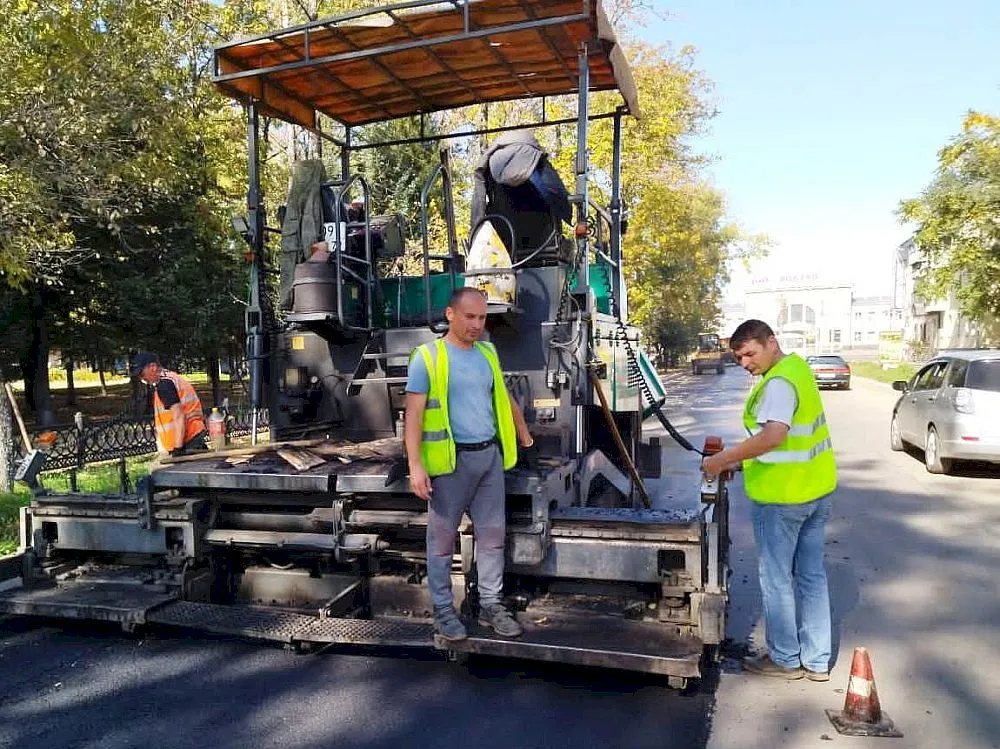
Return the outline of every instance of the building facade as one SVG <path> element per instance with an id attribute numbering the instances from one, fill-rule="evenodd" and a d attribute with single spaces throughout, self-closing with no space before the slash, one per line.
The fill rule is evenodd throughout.
<path id="1" fill-rule="evenodd" d="M 852 284 L 827 281 L 818 274 L 788 274 L 772 278 L 764 276 L 753 278 L 744 296 L 745 317 L 766 320 L 774 329 L 784 350 L 805 354 L 831 353 L 840 351 L 850 345 L 851 331 Z"/>
<path id="2" fill-rule="evenodd" d="M 917 360 L 932 356 L 941 350 L 947 349 L 984 347 L 990 343 L 990 333 L 993 326 L 972 321 L 962 314 L 954 294 L 950 294 L 945 298 L 928 299 L 918 294 L 916 288 L 920 275 L 928 262 L 911 237 L 897 248 L 894 271 L 894 288 L 893 309 L 900 315 L 904 344 L 908 358 Z"/>
<path id="3" fill-rule="evenodd" d="M 903 327 L 902 311 L 894 307 L 892 296 L 855 296 L 852 301 L 851 346 L 856 347 L 878 346 L 882 335 L 887 332 L 901 332 Z"/>

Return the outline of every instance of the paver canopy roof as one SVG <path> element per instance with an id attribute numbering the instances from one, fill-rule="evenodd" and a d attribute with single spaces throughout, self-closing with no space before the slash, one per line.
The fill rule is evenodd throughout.
<path id="1" fill-rule="evenodd" d="M 631 114 L 639 115 L 633 76 L 599 0 L 413 0 L 326 19 L 219 46 L 215 51 L 215 83 L 228 95 L 243 102 L 256 101 L 261 112 L 310 129 L 317 127 L 317 112 L 352 126 L 479 103 L 577 93 L 581 44 L 588 43 L 590 90 L 619 90 Z"/>

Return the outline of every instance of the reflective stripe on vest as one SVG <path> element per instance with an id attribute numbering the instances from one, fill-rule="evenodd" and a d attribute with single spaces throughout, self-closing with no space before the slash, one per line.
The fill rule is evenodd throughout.
<path id="1" fill-rule="evenodd" d="M 171 371 L 161 370 L 161 377 L 170 380 L 176 388 L 185 422 L 184 429 L 184 444 L 174 445 L 174 416 L 171 410 L 165 407 L 154 388 L 154 421 L 157 442 L 161 451 L 168 452 L 184 446 L 205 429 L 205 424 L 200 401 L 195 390 L 188 381 Z"/>
<path id="2" fill-rule="evenodd" d="M 808 450 L 798 451 L 783 451 L 777 450 L 766 453 L 758 457 L 757 460 L 762 463 L 774 464 L 783 463 L 803 463 L 808 462 L 820 454 L 828 450 L 832 450 L 832 442 L 828 437 L 821 442 Z"/>
<path id="3" fill-rule="evenodd" d="M 432 343 L 418 346 L 411 356 L 421 355 L 427 370 L 430 386 L 423 416 L 421 440 L 421 459 L 430 477 L 454 472 L 457 463 L 455 442 L 452 435 L 448 413 L 448 382 L 449 372 L 447 352 L 443 338 Z M 508 470 L 516 464 L 517 458 L 516 435 L 511 407 L 496 352 L 492 344 L 478 342 L 474 345 L 483 355 L 490 367 L 493 375 L 492 393 L 497 435 L 502 452 L 504 469 Z"/>
<path id="4" fill-rule="evenodd" d="M 759 503 L 796 504 L 812 501 L 828 494 L 836 488 L 836 469 L 831 439 L 821 399 L 812 371 L 802 358 L 793 353 L 784 357 L 765 374 L 750 394 L 744 412 L 744 425 L 749 434 L 758 434 L 763 427 L 757 423 L 756 412 L 763 391 L 770 379 L 779 378 L 786 380 L 795 390 L 797 402 L 791 425 L 783 442 L 776 448 L 754 459 L 744 461 L 744 484 L 748 497 Z"/>
<path id="5" fill-rule="evenodd" d="M 821 414 L 812 424 L 802 425 L 794 425 L 789 428 L 788 435 L 792 437 L 809 436 L 813 435 L 821 427 L 826 424 L 826 419 L 825 414 Z M 751 436 L 760 432 L 763 428 L 758 423 L 753 428 L 747 429 Z"/>

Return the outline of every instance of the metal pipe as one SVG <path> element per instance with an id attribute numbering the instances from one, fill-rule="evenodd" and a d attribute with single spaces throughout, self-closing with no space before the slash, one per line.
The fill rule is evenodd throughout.
<path id="1" fill-rule="evenodd" d="M 532 129 L 578 123 L 578 117 L 572 117 L 555 120 L 546 120 L 543 115 L 543 121 L 525 124 L 500 126 L 447 134 L 435 134 L 427 136 L 415 137 L 349 146 L 352 151 L 359 151 L 383 147 L 420 144 L 422 143 L 474 137 L 482 135 L 488 135 L 519 130 Z M 588 116 L 589 121 L 609 119 L 616 115 L 613 111 Z"/>
<path id="2" fill-rule="evenodd" d="M 444 168 L 443 162 L 436 166 L 422 188 L 421 195 L 421 224 L 423 259 L 423 281 L 425 293 L 426 313 L 426 323 L 428 327 L 432 326 L 431 314 L 432 310 L 430 276 L 429 217 L 428 213 L 429 195 L 435 181 Z"/>
<path id="3" fill-rule="evenodd" d="M 367 327 L 371 327 L 374 319 L 373 304 L 374 282 L 374 262 L 371 241 L 369 186 L 363 175 L 358 174 L 348 178 L 335 194 L 335 206 L 337 222 L 335 243 L 339 248 L 336 256 L 338 295 L 338 319 L 341 326 L 355 328 L 359 326 L 346 326 L 343 317 L 343 274 L 345 270 L 359 280 L 365 285 L 366 297 Z M 362 276 L 343 266 L 344 257 L 340 234 L 340 221 L 344 198 L 356 182 L 361 186 L 365 218 L 363 225 L 365 232 L 365 259 L 363 264 L 367 267 L 366 275 Z M 345 237 L 348 223 L 345 219 Z"/>
<path id="4" fill-rule="evenodd" d="M 250 43 L 265 41 L 272 41 L 279 36 L 287 36 L 297 32 L 303 32 L 307 29 L 327 26 L 331 23 L 346 24 L 358 21 L 368 16 L 385 13 L 419 9 L 420 7 L 438 5 L 441 0 L 408 0 L 410 1 L 370 7 L 344 13 L 333 18 L 313 19 L 303 23 L 248 37 L 244 37 L 217 45 L 213 48 L 217 51 Z"/>
<path id="5" fill-rule="evenodd" d="M 589 60 L 587 44 L 582 43 L 579 54 L 579 71 L 577 141 L 575 197 L 577 208 L 577 226 L 586 225 L 588 216 L 588 186 L 587 182 L 588 160 L 587 143 L 588 139 L 589 75 Z M 587 350 L 590 345 L 589 319 L 590 311 L 588 236 L 576 234 L 577 246 L 576 288 L 573 294 L 584 293 L 584 302 L 580 305 L 576 325 L 589 327 L 584 332 Z M 575 424 L 575 453 L 582 456 L 586 449 L 584 408 L 587 399 L 582 393 L 589 387 L 586 373 L 581 367 L 577 372 L 577 387 L 581 392 L 580 402 L 576 405 Z"/>
<path id="6" fill-rule="evenodd" d="M 577 136 L 577 151 L 575 165 L 576 180 L 575 185 L 575 195 L 577 202 L 577 225 L 586 225 L 588 218 L 588 185 L 587 176 L 589 163 L 588 148 L 589 122 L 588 118 L 589 94 L 589 60 L 587 44 L 581 44 L 579 58 L 579 82 Z M 577 291 L 586 290 L 589 286 L 589 268 L 588 237 L 577 235 Z M 589 307 L 589 301 L 585 306 Z"/>
<path id="7" fill-rule="evenodd" d="M 351 143 L 352 141 L 352 129 L 346 126 L 345 133 L 345 137 L 343 145 L 341 149 L 341 182 L 347 183 L 350 172 L 350 153 L 352 149 Z"/>
<path id="8" fill-rule="evenodd" d="M 301 59 L 296 61 L 213 76 L 213 82 L 218 83 L 257 77 L 314 66 L 327 66 L 335 63 L 363 60 L 388 54 L 399 54 L 404 52 L 457 42 L 514 33 L 538 28 L 561 27 L 582 22 L 590 22 L 590 14 L 573 14 L 564 16 L 552 17 L 530 21 L 524 21 L 472 31 L 467 33 L 449 34 L 433 38 L 381 46 L 353 52 L 335 54 L 306 60 Z M 263 37 L 269 41 L 278 41 L 274 38 Z M 250 40 L 243 40 L 239 44 L 247 44 Z M 216 47 L 216 55 L 220 53 L 220 48 Z"/>
<path id="9" fill-rule="evenodd" d="M 264 216 L 261 201 L 258 144 L 259 122 L 256 104 L 252 102 L 247 106 L 248 120 L 247 130 L 248 144 L 248 169 L 249 185 L 247 197 L 249 241 L 252 250 L 250 274 L 250 302 L 246 311 L 247 347 L 250 358 L 251 444 L 256 446 L 262 383 L 262 361 L 263 351 L 262 310 L 260 297 L 262 278 L 261 270 L 264 234 Z"/>
<path id="10" fill-rule="evenodd" d="M 439 154 L 442 171 L 442 182 L 444 194 L 444 205 L 449 258 L 448 269 L 450 276 L 452 292 L 457 288 L 456 277 L 456 265 L 458 242 L 455 219 L 450 168 L 450 150 L 444 147 Z"/>
<path id="11" fill-rule="evenodd" d="M 621 222 L 622 218 L 621 189 L 622 124 L 622 117 L 623 111 L 620 106 L 614 113 L 613 132 L 613 159 L 611 177 L 611 230 L 610 247 L 614 270 L 612 287 L 614 308 L 611 313 L 624 322 L 628 314 L 624 302 L 624 285 L 622 261 L 622 251 Z"/>

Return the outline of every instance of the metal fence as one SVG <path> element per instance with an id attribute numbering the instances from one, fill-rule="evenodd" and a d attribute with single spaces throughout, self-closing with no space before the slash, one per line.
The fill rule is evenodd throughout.
<path id="1" fill-rule="evenodd" d="M 87 420 L 79 413 L 74 423 L 38 429 L 33 436 L 37 438 L 44 433 L 53 433 L 54 439 L 46 449 L 47 456 L 44 471 L 81 470 L 87 465 L 146 455 L 156 452 L 155 428 L 151 417 L 136 418 L 123 416 L 100 420 Z M 235 408 L 226 413 L 227 433 L 230 437 L 245 437 L 250 435 L 252 427 L 252 408 Z M 269 430 L 268 409 L 258 409 L 258 433 Z"/>

